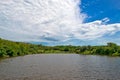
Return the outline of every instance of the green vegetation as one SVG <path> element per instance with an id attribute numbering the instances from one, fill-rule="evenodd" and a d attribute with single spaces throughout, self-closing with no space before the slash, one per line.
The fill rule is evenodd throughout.
<path id="1" fill-rule="evenodd" d="M 76 53 L 82 54 L 86 54 L 91 55 L 89 54 L 96 55 L 102 55 L 115 56 L 120 56 L 120 46 L 119 46 L 114 43 L 107 43 L 107 45 L 105 46 L 83 46 L 81 47 L 76 50 L 77 52 Z"/>
<path id="2" fill-rule="evenodd" d="M 105 46 L 88 46 L 90 45 L 86 46 L 73 46 L 69 45 L 65 46 L 48 46 L 38 45 L 26 43 L 20 42 L 14 42 L 2 39 L 0 39 L 0 57 L 9 57 L 20 56 L 30 54 L 50 53 L 75 53 L 79 54 L 92 55 L 103 55 L 116 56 L 120 56 L 120 46 L 116 45 L 118 44 L 113 43 L 109 43 Z"/>

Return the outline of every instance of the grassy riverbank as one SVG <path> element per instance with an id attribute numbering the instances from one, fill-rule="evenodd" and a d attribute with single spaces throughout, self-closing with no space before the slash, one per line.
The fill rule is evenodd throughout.
<path id="1" fill-rule="evenodd" d="M 120 56 L 120 46 L 116 45 L 118 44 L 113 43 L 109 43 L 105 46 L 73 46 L 69 45 L 63 46 L 49 46 L 37 45 L 28 43 L 18 42 L 9 41 L 9 40 L 0 39 L 0 57 L 10 57 L 19 56 L 31 54 L 36 54 L 40 53 L 38 54 L 45 53 L 75 53 L 79 54 L 92 55 L 101 55 L 116 56 Z"/>

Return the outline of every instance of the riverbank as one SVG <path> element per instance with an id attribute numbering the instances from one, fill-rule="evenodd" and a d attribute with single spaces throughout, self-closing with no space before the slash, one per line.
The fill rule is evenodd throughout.
<path id="1" fill-rule="evenodd" d="M 85 46 L 74 46 L 70 45 L 62 46 L 64 45 L 58 46 L 51 46 L 37 45 L 28 43 L 18 42 L 9 41 L 9 40 L 0 39 L 0 56 L 1 58 L 20 56 L 32 54 L 44 54 L 44 53 L 48 54 L 53 53 L 51 54 L 56 53 L 54 54 L 64 53 L 66 54 L 70 53 L 68 54 L 73 53 L 79 54 L 90 55 L 100 55 L 115 56 L 120 56 L 120 46 L 116 45 L 118 44 L 112 43 L 108 43 L 107 45 L 99 46 L 89 46 L 91 45 Z"/>

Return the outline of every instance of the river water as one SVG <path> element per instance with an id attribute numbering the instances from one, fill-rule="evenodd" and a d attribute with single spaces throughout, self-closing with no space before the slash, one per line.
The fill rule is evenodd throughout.
<path id="1" fill-rule="evenodd" d="M 6 59 L 0 61 L 0 80 L 120 80 L 120 58 L 118 57 L 97 56 L 89 55 L 70 54 L 38 54 L 36 55 L 29 55 L 25 56 L 17 57 Z"/>

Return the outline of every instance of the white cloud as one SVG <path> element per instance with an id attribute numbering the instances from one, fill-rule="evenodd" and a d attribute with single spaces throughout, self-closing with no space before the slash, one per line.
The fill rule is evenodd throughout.
<path id="1" fill-rule="evenodd" d="M 18 41 L 42 41 L 46 42 L 51 41 L 62 41 L 66 40 L 75 39 L 83 40 L 87 39 L 89 40 L 98 38 L 103 36 L 107 34 L 111 34 L 111 35 L 118 31 L 120 31 L 120 23 L 112 24 L 106 24 L 109 20 L 109 18 L 105 18 L 102 20 L 97 20 L 93 22 L 87 23 L 83 23 L 87 16 L 86 14 L 81 13 L 81 8 L 80 10 L 79 6 L 81 2 L 78 0 L 0 0 L 0 37 L 7 39 Z"/>

